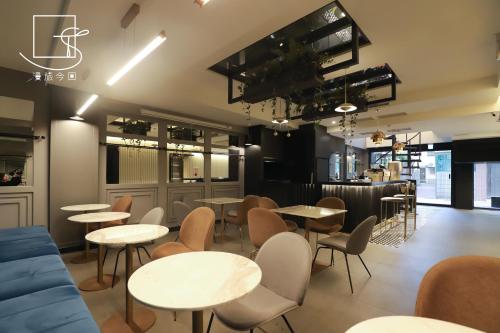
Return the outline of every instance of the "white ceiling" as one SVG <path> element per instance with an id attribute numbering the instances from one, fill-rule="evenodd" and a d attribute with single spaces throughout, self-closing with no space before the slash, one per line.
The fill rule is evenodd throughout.
<path id="1" fill-rule="evenodd" d="M 71 0 L 67 14 L 77 14 L 78 27 L 90 29 L 90 35 L 78 39 L 78 45 L 85 57 L 77 69 L 79 80 L 60 84 L 119 100 L 141 104 L 235 125 L 249 125 L 239 104 L 227 105 L 227 84 L 225 78 L 206 69 L 213 64 L 325 4 L 326 0 L 213 0 L 201 9 L 190 0 L 149 0 L 137 1 L 141 6 L 141 11 L 135 22 L 125 31 L 120 28 L 120 20 L 133 1 Z M 364 0 L 343 0 L 342 4 L 373 43 L 360 50 L 360 65 L 352 67 L 350 72 L 388 62 L 403 82 L 398 88 L 398 100 L 378 113 L 372 110 L 359 117 L 374 119 L 359 123 L 358 133 L 388 126 L 415 130 L 435 130 L 438 135 L 457 138 L 465 134 L 500 133 L 500 124 L 484 114 L 500 109 L 496 103 L 500 93 L 498 86 L 500 69 L 496 56 L 496 33 L 500 32 L 500 0 L 429 0 L 411 1 L 389 0 L 368 1 Z M 32 37 L 31 22 L 33 14 L 58 14 L 61 1 L 49 0 L 1 0 L 0 5 L 0 38 L 3 46 L 0 55 L 0 66 L 31 72 L 35 70 L 18 55 L 19 51 L 30 54 Z M 106 87 L 105 81 L 139 49 L 162 30 L 166 31 L 167 41 L 146 60 L 134 69 L 113 87 Z M 253 123 L 269 123 L 270 113 L 261 113 L 258 106 L 252 111 Z M 405 113 L 401 116 L 377 120 L 377 115 Z M 322 123 L 331 126 L 331 118 Z M 329 129 L 333 134 L 336 130 L 334 126 Z M 81 77 L 90 74 L 86 81 Z M 473 117 L 475 126 L 470 125 Z"/>

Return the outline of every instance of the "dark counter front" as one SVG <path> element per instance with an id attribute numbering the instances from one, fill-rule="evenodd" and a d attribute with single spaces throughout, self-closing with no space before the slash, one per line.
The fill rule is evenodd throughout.
<path id="1" fill-rule="evenodd" d="M 358 224 L 371 215 L 376 215 L 378 219 L 376 223 L 380 223 L 380 198 L 387 196 L 392 196 L 401 193 L 400 187 L 405 181 L 393 181 L 391 182 L 369 183 L 336 183 L 322 184 L 321 187 L 322 192 L 320 196 L 325 197 L 332 196 L 341 198 L 345 202 L 347 211 L 343 232 L 351 232 Z"/>
<path id="2" fill-rule="evenodd" d="M 347 211 L 343 232 L 351 232 L 358 224 L 371 215 L 376 215 L 378 219 L 377 223 L 380 223 L 380 199 L 385 196 L 392 196 L 396 194 L 401 193 L 400 188 L 406 181 L 374 182 L 336 182 L 316 184 L 302 184 L 287 182 L 273 182 L 269 181 L 263 183 L 260 193 L 245 193 L 248 194 L 254 194 L 262 196 L 268 196 L 275 200 L 282 207 L 302 204 L 307 205 L 314 205 L 323 197 L 333 196 L 341 198 L 345 202 Z M 303 222 L 300 218 L 286 217 L 293 219 L 303 227 Z"/>

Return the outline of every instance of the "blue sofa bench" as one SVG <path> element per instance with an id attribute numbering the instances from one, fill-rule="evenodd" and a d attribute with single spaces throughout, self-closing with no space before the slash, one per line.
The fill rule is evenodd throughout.
<path id="1" fill-rule="evenodd" d="M 0 230 L 0 333 L 47 332 L 98 333 L 99 329 L 82 298 L 63 262 L 59 255 L 59 251 L 46 229 L 42 227 L 30 227 Z"/>

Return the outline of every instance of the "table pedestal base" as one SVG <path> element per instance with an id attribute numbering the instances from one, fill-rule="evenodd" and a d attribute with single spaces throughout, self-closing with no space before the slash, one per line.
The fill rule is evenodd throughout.
<path id="1" fill-rule="evenodd" d="M 154 324 L 156 320 L 156 316 L 153 311 L 145 308 L 138 308 L 134 309 L 133 322 L 128 324 L 125 319 L 121 313 L 116 313 L 104 322 L 101 328 L 101 333 L 140 333 L 145 332 L 151 328 Z"/>
<path id="2" fill-rule="evenodd" d="M 195 333 L 203 333 L 203 311 L 193 311 L 192 314 L 192 332 Z"/>
<path id="3" fill-rule="evenodd" d="M 80 290 L 85 291 L 98 291 L 110 288 L 112 285 L 113 276 L 108 274 L 104 274 L 106 275 L 103 275 L 103 282 L 99 282 L 97 277 L 92 277 L 85 280 L 81 282 L 78 286 Z M 119 282 L 119 278 L 117 275 L 115 278 L 115 284 Z"/>
<path id="4" fill-rule="evenodd" d="M 70 262 L 73 264 L 83 264 L 91 262 L 97 260 L 97 254 L 95 253 L 87 253 L 83 253 L 71 259 Z"/>

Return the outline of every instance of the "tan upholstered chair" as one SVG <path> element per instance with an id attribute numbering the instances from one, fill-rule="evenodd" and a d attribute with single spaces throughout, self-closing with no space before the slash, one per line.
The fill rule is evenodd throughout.
<path id="1" fill-rule="evenodd" d="M 246 225 L 248 220 L 247 217 L 248 212 L 250 209 L 258 207 L 259 201 L 259 196 L 246 196 L 243 201 L 238 207 L 236 216 L 231 216 L 229 215 L 225 217 L 225 223 L 229 223 L 235 225 L 239 228 L 241 243 L 241 247 L 243 250 L 243 226 Z"/>
<path id="2" fill-rule="evenodd" d="M 259 200 L 259 207 L 265 208 L 268 209 L 274 209 L 279 208 L 278 204 L 272 199 L 268 197 L 260 197 Z M 297 224 L 293 221 L 284 219 L 285 224 L 286 223 L 288 231 L 293 232 L 295 232 L 298 228 Z M 280 215 L 281 217 L 281 214 L 277 214 Z"/>
<path id="3" fill-rule="evenodd" d="M 173 204 L 173 214 L 176 221 L 178 225 L 179 228 L 186 217 L 193 209 L 193 208 L 186 203 L 182 201 L 174 201 Z M 179 237 L 179 233 L 176 238 L 176 242 L 177 241 Z"/>
<path id="4" fill-rule="evenodd" d="M 179 234 L 179 242 L 170 242 L 160 245 L 154 249 L 151 255 L 153 260 L 176 254 L 188 252 L 209 250 L 211 248 L 215 222 L 215 214 L 213 210 L 207 207 L 200 207 L 195 209 L 187 215 L 181 226 Z"/>
<path id="5" fill-rule="evenodd" d="M 132 197 L 127 195 L 127 196 L 120 197 L 119 199 L 115 201 L 111 208 L 112 213 L 113 212 L 123 212 L 130 213 L 132 205 Z M 118 220 L 107 222 L 102 223 L 100 224 L 102 228 L 117 226 L 123 225 L 127 223 L 128 219 L 124 219 L 122 220 Z M 91 224 L 88 228 L 92 231 L 97 230 L 98 228 L 97 224 Z"/>
<path id="6" fill-rule="evenodd" d="M 283 232 L 272 237 L 263 244 L 255 260 L 262 271 L 262 279 L 260 285 L 250 293 L 242 298 L 215 308 L 211 316 L 207 331 L 210 332 L 212 322 L 215 314 L 220 321 L 230 328 L 239 331 L 252 331 L 263 324 L 281 316 L 292 333 L 293 330 L 285 315 L 303 304 L 305 296 L 309 283 L 311 271 L 311 248 L 307 241 L 301 236 L 295 233 Z"/>
<path id="7" fill-rule="evenodd" d="M 309 234 L 311 231 L 316 233 L 316 242 L 318 239 L 318 234 L 328 234 L 340 231 L 344 225 L 345 217 L 345 213 L 335 215 L 315 220 L 313 219 L 307 219 L 305 223 L 305 238 L 309 241 Z M 345 209 L 345 204 L 343 200 L 339 198 L 335 197 L 325 197 L 318 201 L 316 205 L 318 207 L 328 208 L 335 209 Z"/>
<path id="8" fill-rule="evenodd" d="M 415 315 L 452 322 L 486 332 L 500 332 L 500 258 L 477 256 L 461 256 L 443 260 L 431 268 L 422 279 L 417 296 L 415 311 Z"/>
<path id="9" fill-rule="evenodd" d="M 248 220 L 249 236 L 250 240 L 254 246 L 258 249 L 270 238 L 275 235 L 282 232 L 287 232 L 288 230 L 287 226 L 284 220 L 276 213 L 272 212 L 265 208 L 252 208 L 248 213 Z"/>
<path id="10" fill-rule="evenodd" d="M 331 260 L 333 265 L 333 250 L 341 251 L 344 255 L 348 272 L 351 294 L 353 290 L 350 272 L 348 260 L 348 255 L 357 255 L 370 277 L 372 276 L 360 255 L 363 251 L 364 253 L 377 220 L 377 216 L 370 216 L 356 227 L 351 234 L 337 233 L 331 236 L 319 240 L 317 245 L 321 245 L 317 248 L 313 263 L 314 263 L 320 250 L 324 248 L 332 250 Z"/>
<path id="11" fill-rule="evenodd" d="M 236 217 L 238 213 L 237 209 L 232 209 L 227 212 L 227 216 L 229 216 Z M 244 198 L 244 199 L 249 198 L 258 198 L 256 199 L 260 198 L 259 196 L 255 195 L 246 195 Z"/>

